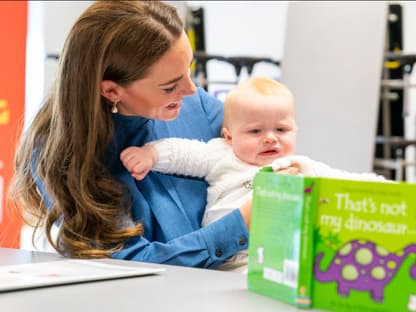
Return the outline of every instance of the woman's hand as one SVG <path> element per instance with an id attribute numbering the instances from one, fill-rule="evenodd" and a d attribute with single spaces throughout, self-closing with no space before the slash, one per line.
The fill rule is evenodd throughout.
<path id="1" fill-rule="evenodd" d="M 252 205 L 252 201 L 250 198 L 250 200 L 243 204 L 240 208 L 240 212 L 243 218 L 247 228 L 249 231 L 250 227 L 251 211 Z"/>

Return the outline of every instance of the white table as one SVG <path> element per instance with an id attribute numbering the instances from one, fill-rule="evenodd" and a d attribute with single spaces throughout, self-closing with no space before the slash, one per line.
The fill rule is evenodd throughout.
<path id="1" fill-rule="evenodd" d="M 109 311 L 113 312 L 130 311 L 187 311 L 198 312 L 243 311 L 275 312 L 282 311 L 287 312 L 304 311 L 271 298 L 254 293 L 247 290 L 246 275 L 238 273 L 144 263 L 131 261 L 109 260 L 107 261 L 128 266 L 157 267 L 164 267 L 165 271 L 157 275 L 87 283 L 40 288 L 28 290 L 0 293 L 0 310 L 13 312 L 46 311 L 60 312 L 71 311 Z M 0 265 L 5 265 L 49 261 L 59 261 L 64 259 L 55 254 L 0 248 Z"/>

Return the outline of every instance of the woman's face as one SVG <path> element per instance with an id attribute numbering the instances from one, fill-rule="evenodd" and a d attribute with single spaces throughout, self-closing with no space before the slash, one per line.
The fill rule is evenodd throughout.
<path id="1" fill-rule="evenodd" d="M 126 87 L 121 87 L 118 108 L 119 113 L 125 115 L 141 116 L 147 118 L 163 120 L 173 120 L 178 116 L 180 109 L 183 97 L 195 93 L 196 89 L 190 77 L 190 65 L 193 59 L 193 53 L 187 36 L 184 32 L 177 41 L 175 41 L 170 49 L 151 67 L 147 76 L 139 80 L 135 81 Z"/>

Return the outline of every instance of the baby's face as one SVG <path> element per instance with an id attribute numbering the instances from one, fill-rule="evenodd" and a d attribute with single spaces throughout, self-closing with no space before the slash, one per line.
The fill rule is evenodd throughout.
<path id="1" fill-rule="evenodd" d="M 296 126 L 294 105 L 292 97 L 285 95 L 280 95 L 268 96 L 260 95 L 253 98 L 248 98 L 234 106 L 230 115 L 230 119 L 229 128 L 223 129 L 226 141 L 231 145 L 236 156 L 241 160 L 249 164 L 259 166 L 264 166 L 269 164 L 277 158 L 293 154 L 296 143 L 296 134 L 297 130 Z"/>

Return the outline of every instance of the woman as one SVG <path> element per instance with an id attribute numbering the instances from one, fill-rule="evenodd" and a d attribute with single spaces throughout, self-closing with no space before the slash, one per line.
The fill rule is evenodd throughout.
<path id="1" fill-rule="evenodd" d="M 206 183 L 202 180 L 151 173 L 143 181 L 136 181 L 121 163 L 119 155 L 124 148 L 131 145 L 142 146 L 148 141 L 171 136 L 207 140 L 219 135 L 222 117 L 222 104 L 209 96 L 201 89 L 196 90 L 190 78 L 190 65 L 192 61 L 192 51 L 180 20 L 174 8 L 157 1 L 98 1 L 91 5 L 75 23 L 65 43 L 60 62 L 60 69 L 53 93 L 48 97 L 21 141 L 16 158 L 16 177 L 14 187 L 14 196 L 18 204 L 34 218 L 37 228 L 45 226 L 48 240 L 58 252 L 68 257 L 89 258 L 109 257 L 188 266 L 215 268 L 227 258 L 247 248 L 251 203 L 247 202 L 219 220 L 202 229 L 200 225 L 205 205 Z M 53 224 L 60 225 L 57 238 L 52 238 L 51 231 Z"/>

